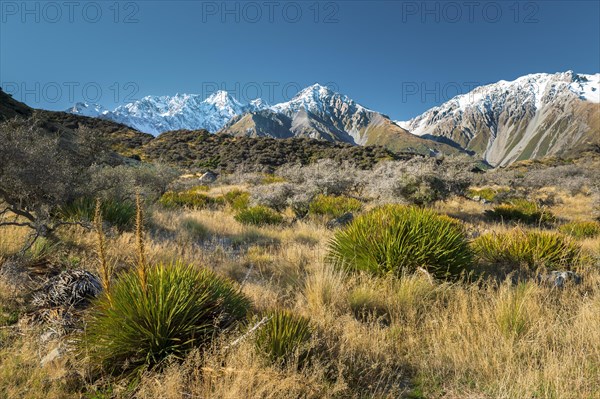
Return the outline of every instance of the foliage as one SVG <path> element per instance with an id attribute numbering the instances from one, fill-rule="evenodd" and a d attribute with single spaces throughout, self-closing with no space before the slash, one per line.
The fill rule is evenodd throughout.
<path id="1" fill-rule="evenodd" d="M 103 220 L 121 229 L 125 229 L 131 227 L 135 214 L 135 205 L 129 200 L 122 201 L 109 200 L 101 201 L 101 215 Z M 90 198 L 81 197 L 68 204 L 61 207 L 60 212 L 62 218 L 69 221 L 80 222 L 92 222 L 95 216 L 96 201 Z"/>
<path id="2" fill-rule="evenodd" d="M 183 208 L 202 209 L 211 206 L 221 205 L 224 201 L 221 199 L 212 197 L 192 190 L 187 191 L 179 192 L 169 191 L 162 195 L 159 202 L 163 207 L 172 209 L 177 208 Z"/>
<path id="3" fill-rule="evenodd" d="M 256 346 L 258 350 L 266 355 L 272 362 L 284 364 L 290 361 L 294 355 L 298 356 L 299 365 L 301 365 L 307 360 L 308 354 L 308 350 L 306 347 L 310 340 L 312 335 L 312 331 L 309 320 L 288 310 L 278 310 L 267 314 L 268 320 L 258 331 L 256 335 Z"/>
<path id="4" fill-rule="evenodd" d="M 120 372 L 147 366 L 157 366 L 168 357 L 182 358 L 190 349 L 201 346 L 245 316 L 249 307 L 249 301 L 228 281 L 218 276 L 208 269 L 199 270 L 193 266 L 180 263 L 158 265 L 147 269 L 147 284 L 143 284 L 137 272 L 129 271 L 119 276 L 113 284 L 109 295 L 104 295 L 96 301 L 88 320 L 84 343 L 93 364 L 98 364 L 112 372 Z"/>
<path id="5" fill-rule="evenodd" d="M 555 222 L 556 220 L 555 216 L 549 211 L 545 209 L 536 202 L 523 199 L 515 199 L 506 204 L 502 204 L 495 207 L 491 210 L 486 210 L 485 213 L 490 219 L 505 222 L 519 222 L 527 224 L 542 225 L 549 225 Z"/>
<path id="6" fill-rule="evenodd" d="M 228 192 L 223 195 L 224 200 L 232 209 L 237 210 L 241 210 L 246 208 L 249 206 L 250 198 L 250 192 L 244 191 L 237 189 L 235 189 Z"/>
<path id="7" fill-rule="evenodd" d="M 439 278 L 456 278 L 468 269 L 471 264 L 471 254 L 463 228 L 457 221 L 446 216 L 442 216 L 430 210 L 399 205 L 387 205 L 375 209 L 358 217 L 347 227 L 338 231 L 330 242 L 328 259 L 332 262 L 353 270 L 363 270 L 378 274 L 393 273 L 397 275 L 413 272 L 421 266 Z"/>
<path id="8" fill-rule="evenodd" d="M 488 202 L 500 202 L 501 198 L 511 191 L 507 188 L 496 188 L 487 187 L 479 189 L 472 188 L 467 191 L 467 196 L 471 198 L 478 197 L 487 201 Z"/>
<path id="9" fill-rule="evenodd" d="M 358 212 L 362 207 L 362 203 L 358 200 L 353 198 L 342 196 L 330 196 L 319 194 L 311 201 L 309 208 L 309 213 L 313 215 L 324 215 L 332 218 L 339 217 L 344 214 L 350 212 Z"/>
<path id="10" fill-rule="evenodd" d="M 507 232 L 501 233 L 489 233 L 476 238 L 472 244 L 473 249 L 480 262 L 501 269 L 508 271 L 518 270 L 522 267 L 531 270 L 542 268 L 549 270 L 568 270 L 578 265 L 582 258 L 581 248 L 563 235 L 555 232 L 532 230 L 534 231 L 526 231 L 516 228 Z"/>
<path id="11" fill-rule="evenodd" d="M 265 225 L 270 225 L 279 224 L 283 222 L 283 218 L 280 214 L 273 210 L 269 208 L 262 206 L 255 206 L 240 210 L 234 217 L 234 219 L 243 224 L 260 226 Z"/>
<path id="12" fill-rule="evenodd" d="M 0 209 L 0 217 L 5 216 L 8 211 L 22 218 L 11 221 L 1 221 L 0 223 L 26 226 L 37 231 L 37 235 L 48 236 L 61 221 L 55 218 L 57 208 L 73 200 L 88 188 L 86 183 L 89 178 L 89 168 L 93 163 L 106 161 L 107 152 L 101 141 L 89 132 L 51 132 L 41 120 L 32 118 L 27 120 L 11 120 L 0 125 L 0 202 L 7 204 Z"/>
<path id="13" fill-rule="evenodd" d="M 559 231 L 572 237 L 576 239 L 581 239 L 594 238 L 600 235 L 600 223 L 595 221 L 575 221 L 559 226 Z"/>

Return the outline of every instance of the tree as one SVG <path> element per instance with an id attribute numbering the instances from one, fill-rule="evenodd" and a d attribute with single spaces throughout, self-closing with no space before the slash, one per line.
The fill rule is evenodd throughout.
<path id="1" fill-rule="evenodd" d="M 85 128 L 75 132 L 59 128 L 35 117 L 27 119 L 13 119 L 0 124 L 0 205 L 0 226 L 7 225 L 30 227 L 33 231 L 29 246 L 40 236 L 49 237 L 57 227 L 65 223 L 56 217 L 58 208 L 82 194 L 82 189 L 89 178 L 89 167 L 93 164 L 106 159 L 108 153 L 98 137 Z"/>

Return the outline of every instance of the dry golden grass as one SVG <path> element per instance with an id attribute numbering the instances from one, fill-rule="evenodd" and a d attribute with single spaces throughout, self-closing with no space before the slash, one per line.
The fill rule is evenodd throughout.
<path id="1" fill-rule="evenodd" d="M 225 337 L 204 353 L 194 352 L 182 363 L 174 363 L 161 372 L 146 372 L 135 388 L 135 398 L 417 398 L 600 398 L 600 266 L 595 259 L 585 271 L 583 285 L 557 290 L 531 282 L 521 286 L 490 283 L 439 283 L 424 273 L 397 278 L 350 274 L 335 269 L 323 261 L 331 232 L 312 221 L 280 226 L 250 227 L 237 223 L 229 210 L 167 211 L 156 209 L 149 213 L 149 228 L 145 244 L 148 263 L 177 258 L 190 263 L 205 265 L 238 281 L 259 314 L 282 306 L 309 318 L 314 328 L 311 364 L 300 370 L 294 362 L 282 368 L 269 363 L 255 350 L 251 334 L 237 345 L 230 346 L 250 325 Z M 75 387 L 69 377 L 73 369 L 86 371 L 72 359 L 43 369 L 38 364 L 46 349 L 37 342 L 38 332 L 14 328 L 0 331 L 0 398 L 29 398 L 110 397 L 132 398 L 129 382 L 86 375 Z M 479 217 L 486 205 L 457 198 L 436 208 L 440 213 L 459 214 L 473 231 L 502 230 L 502 225 L 488 224 Z M 106 239 L 107 259 L 119 268 L 136 263 L 136 238 L 134 232 L 108 233 Z M 96 235 L 75 226 L 60 232 L 68 247 L 81 258 L 81 264 L 91 267 L 97 264 L 94 252 Z M 569 219 L 581 216 L 588 208 L 588 198 L 576 196 L 551 209 L 559 216 Z M 24 238 L 19 231 L 0 229 L 0 255 L 10 254 Z M 585 248 L 600 257 L 600 239 L 582 241 Z"/>

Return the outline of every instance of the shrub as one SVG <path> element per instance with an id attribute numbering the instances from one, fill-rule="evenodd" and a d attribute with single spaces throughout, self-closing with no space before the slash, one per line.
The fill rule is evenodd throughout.
<path id="1" fill-rule="evenodd" d="M 362 207 L 362 203 L 356 199 L 343 196 L 328 196 L 320 194 L 313 199 L 309 206 L 309 213 L 315 215 L 321 215 L 328 216 L 332 218 L 337 218 L 348 212 L 358 212 Z"/>
<path id="2" fill-rule="evenodd" d="M 257 186 L 251 189 L 251 196 L 254 204 L 271 208 L 281 212 L 287 207 L 288 201 L 295 193 L 295 188 L 292 184 L 286 183 L 272 183 L 274 184 Z"/>
<path id="3" fill-rule="evenodd" d="M 243 224 L 250 225 L 255 225 L 259 226 L 266 225 L 272 225 L 281 223 L 283 221 L 283 217 L 275 211 L 269 208 L 262 206 L 256 206 L 241 210 L 236 214 L 234 218 L 239 222 Z"/>
<path id="4" fill-rule="evenodd" d="M 506 196 L 510 191 L 509 189 L 505 188 L 493 188 L 485 187 L 487 188 L 476 189 L 472 188 L 467 191 L 467 196 L 471 198 L 478 197 L 487 201 L 488 202 L 499 202 L 500 197 Z"/>
<path id="5" fill-rule="evenodd" d="M 502 233 L 489 233 L 481 236 L 474 240 L 472 246 L 480 262 L 509 272 L 518 269 L 522 266 L 532 271 L 542 267 L 549 270 L 570 269 L 581 261 L 581 250 L 580 246 L 572 242 L 566 237 L 556 232 L 534 231 L 527 231 L 518 228 Z"/>
<path id="6" fill-rule="evenodd" d="M 430 210 L 398 205 L 387 205 L 360 216 L 344 229 L 338 231 L 330 242 L 328 260 L 353 270 L 363 270 L 378 274 L 389 273 L 401 274 L 405 272 L 412 272 L 422 266 L 438 278 L 457 277 L 471 265 L 471 253 L 461 224 L 453 219 L 438 214 Z"/>
<path id="7" fill-rule="evenodd" d="M 536 202 L 523 199 L 515 199 L 506 204 L 497 205 L 493 210 L 486 210 L 485 213 L 490 219 L 506 222 L 519 222 L 529 224 L 548 225 L 554 223 L 556 219 L 553 214 L 537 204 Z"/>
<path id="8" fill-rule="evenodd" d="M 233 189 L 235 190 L 230 191 L 223 195 L 224 201 L 235 210 L 241 210 L 247 208 L 249 205 L 250 197 L 250 193 L 248 192 L 237 189 Z"/>
<path id="9" fill-rule="evenodd" d="M 102 219 L 112 225 L 122 229 L 128 228 L 132 226 L 132 222 L 135 215 L 135 205 L 130 201 L 126 201 L 104 200 L 101 204 Z M 94 218 L 96 204 L 95 200 L 88 198 L 80 198 L 62 207 L 60 211 L 63 218 L 72 221 L 82 221 L 91 222 Z"/>
<path id="10" fill-rule="evenodd" d="M 216 275 L 208 269 L 199 270 L 193 266 L 180 263 L 160 264 L 147 270 L 145 286 L 135 271 L 125 272 L 112 285 L 108 296 L 105 292 L 95 303 L 88 321 L 84 342 L 92 361 L 112 372 L 128 371 L 146 366 L 157 366 L 168 357 L 180 358 L 192 348 L 204 345 L 216 334 L 228 328 L 246 315 L 250 302 L 227 280 Z"/>
<path id="11" fill-rule="evenodd" d="M 258 331 L 256 335 L 256 346 L 258 350 L 266 355 L 272 362 L 284 364 L 290 361 L 295 354 L 298 358 L 298 362 L 301 366 L 307 360 L 309 352 L 307 346 L 312 336 L 310 321 L 306 318 L 295 314 L 287 310 L 278 310 L 267 315 L 268 321 Z"/>
<path id="12" fill-rule="evenodd" d="M 600 223 L 593 221 L 575 221 L 563 225 L 559 227 L 559 231 L 572 237 L 578 239 L 594 238 L 600 235 Z"/>
<path id="13" fill-rule="evenodd" d="M 187 208 L 200 209 L 221 204 L 224 201 L 210 196 L 193 191 L 175 192 L 171 191 L 162 195 L 159 201 L 160 204 L 166 208 Z"/>

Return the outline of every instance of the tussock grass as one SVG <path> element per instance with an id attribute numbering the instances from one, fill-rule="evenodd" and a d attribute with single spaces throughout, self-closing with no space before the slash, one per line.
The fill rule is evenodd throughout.
<path id="1" fill-rule="evenodd" d="M 324 216 L 335 218 L 339 217 L 346 213 L 350 212 L 354 213 L 360 211 L 362 207 L 362 203 L 358 200 L 353 198 L 342 196 L 331 196 L 320 194 L 313 199 L 309 205 L 309 214 L 313 215 Z"/>
<path id="2" fill-rule="evenodd" d="M 540 205 L 536 202 L 523 199 L 515 199 L 506 204 L 502 204 L 495 207 L 491 210 L 486 210 L 485 214 L 492 220 L 504 222 L 512 222 L 544 226 L 550 225 L 556 222 L 556 217 L 548 210 Z"/>
<path id="3" fill-rule="evenodd" d="M 95 303 L 88 321 L 85 337 L 85 346 L 93 362 L 112 372 L 121 372 L 127 369 L 158 365 L 170 356 L 180 358 L 193 348 L 203 345 L 218 333 L 246 315 L 249 305 L 248 300 L 230 283 L 207 269 L 198 269 L 189 265 L 176 263 L 168 265 L 160 264 L 147 269 L 146 279 L 141 279 L 138 272 L 122 273 L 113 284 L 110 292 Z"/>
<path id="4" fill-rule="evenodd" d="M 242 224 L 259 226 L 268 225 L 272 225 L 279 224 L 283 222 L 283 216 L 271 209 L 263 206 L 255 206 L 249 208 L 240 210 L 235 216 L 235 219 Z"/>
<path id="5" fill-rule="evenodd" d="M 581 247 L 562 234 L 555 232 L 534 230 L 528 231 L 519 228 L 499 233 L 489 233 L 481 236 L 474 240 L 472 246 L 479 260 L 491 268 L 508 272 L 517 270 L 534 271 L 538 269 L 551 270 L 567 270 L 576 269 L 581 263 L 583 259 Z"/>
<path id="6" fill-rule="evenodd" d="M 309 319 L 296 314 L 289 310 L 277 310 L 266 315 L 267 319 L 266 324 L 259 329 L 255 339 L 257 349 L 268 357 L 270 361 L 276 364 L 284 364 L 295 358 L 295 359 L 301 367 L 308 359 L 309 354 L 307 345 L 310 341 L 312 333 Z"/>
<path id="7" fill-rule="evenodd" d="M 575 221 L 559 226 L 559 231 L 572 237 L 576 239 L 581 240 L 591 238 L 595 238 L 600 236 L 600 223 L 595 221 Z"/>
<path id="8" fill-rule="evenodd" d="M 336 233 L 330 244 L 329 260 L 333 263 L 352 270 L 367 271 L 376 274 L 394 273 L 398 275 L 413 272 L 420 268 L 424 268 L 439 278 L 456 278 L 471 267 L 471 253 L 462 227 L 458 221 L 423 208 L 388 205 L 376 209 L 355 219 L 350 225 Z"/>

